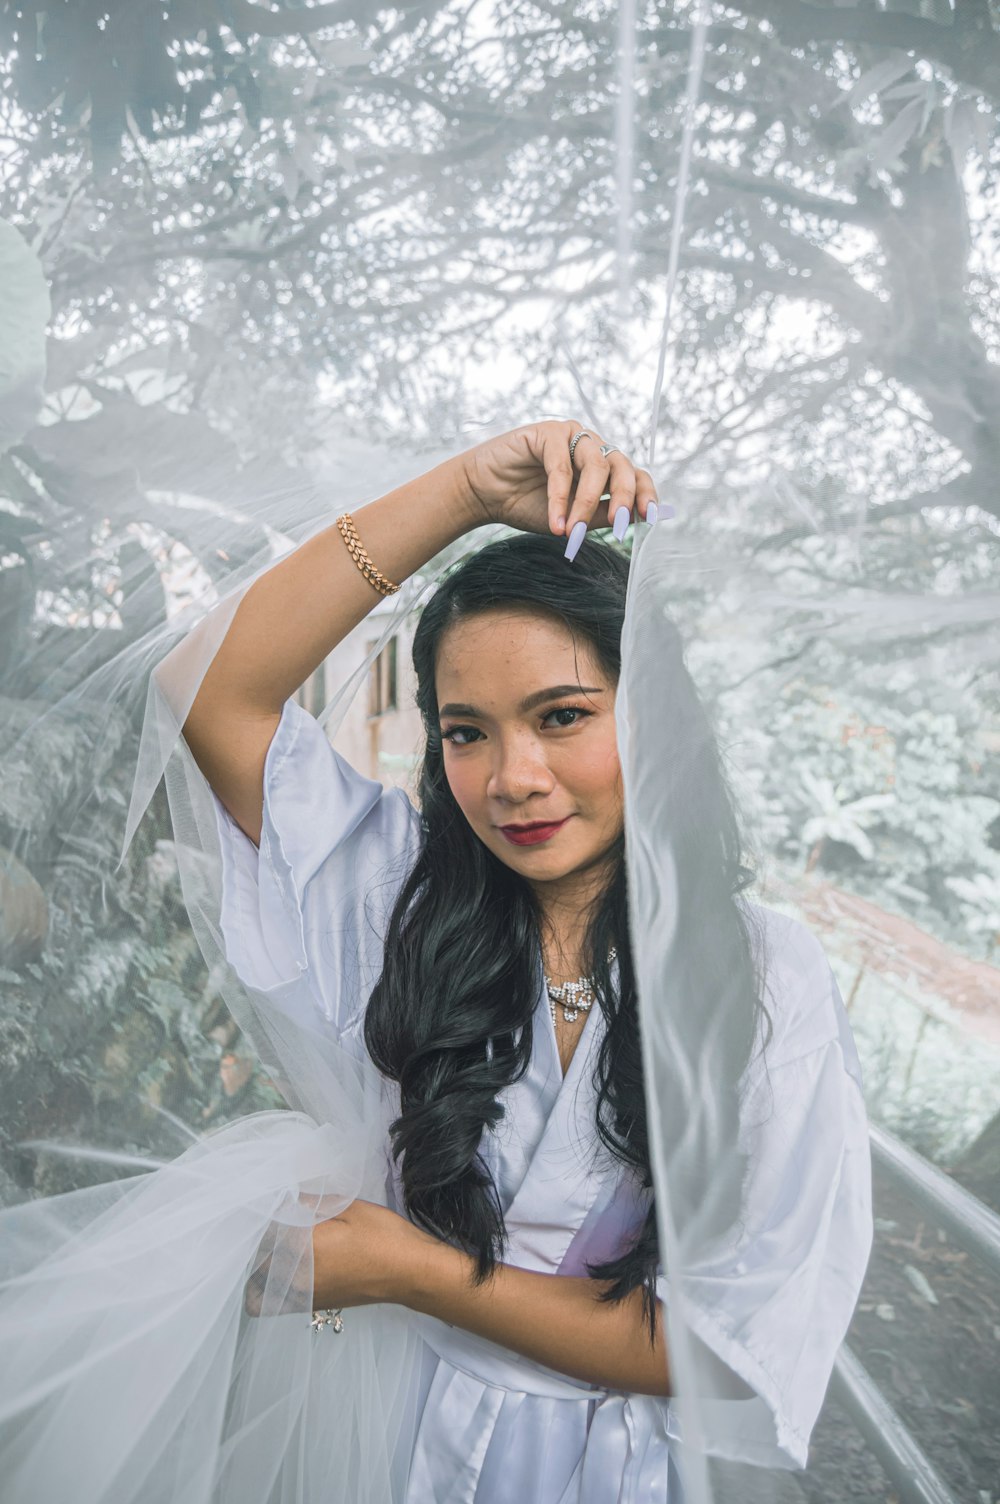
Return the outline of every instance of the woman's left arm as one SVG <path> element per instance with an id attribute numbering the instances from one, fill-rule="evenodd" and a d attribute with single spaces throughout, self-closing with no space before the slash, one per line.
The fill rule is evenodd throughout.
<path id="1" fill-rule="evenodd" d="M 473 1258 L 421 1229 L 387 1208 L 358 1200 L 338 1217 L 318 1225 L 314 1233 L 314 1306 L 332 1308 L 381 1302 L 403 1305 L 487 1339 L 575 1379 L 612 1390 L 661 1396 L 671 1393 L 663 1320 L 657 1305 L 656 1338 L 651 1346 L 639 1289 L 619 1303 L 602 1303 L 597 1297 L 607 1284 L 589 1278 L 540 1273 L 501 1263 L 485 1285 L 472 1284 Z"/>

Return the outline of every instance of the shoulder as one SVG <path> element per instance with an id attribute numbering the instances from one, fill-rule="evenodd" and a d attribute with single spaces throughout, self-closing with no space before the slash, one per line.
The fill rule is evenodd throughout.
<path id="1" fill-rule="evenodd" d="M 301 891 L 336 852 L 345 860 L 401 858 L 408 862 L 415 857 L 421 841 L 421 819 L 404 788 L 386 785 L 361 773 L 331 744 L 322 725 L 293 700 L 288 700 L 269 750 L 264 773 L 264 811 L 262 850 L 290 867 Z"/>

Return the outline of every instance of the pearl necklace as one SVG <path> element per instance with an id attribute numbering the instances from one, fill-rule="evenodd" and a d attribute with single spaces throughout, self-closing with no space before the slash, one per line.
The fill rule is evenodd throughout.
<path id="1" fill-rule="evenodd" d="M 557 1023 L 556 1004 L 562 1007 L 564 1022 L 574 1024 L 581 1013 L 589 1012 L 595 999 L 593 978 L 581 977 L 575 981 L 553 984 L 546 973 L 545 980 L 553 1024 Z M 608 953 L 609 965 L 617 956 L 616 948 L 611 946 Z"/>

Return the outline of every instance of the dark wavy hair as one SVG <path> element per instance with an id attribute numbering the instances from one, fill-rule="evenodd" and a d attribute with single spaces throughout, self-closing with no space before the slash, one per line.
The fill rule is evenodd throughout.
<path id="1" fill-rule="evenodd" d="M 507 1232 L 497 1187 L 480 1153 L 481 1138 L 504 1117 L 499 1095 L 527 1071 L 532 1052 L 533 1018 L 542 983 L 540 913 L 531 886 L 480 842 L 454 799 L 445 773 L 435 680 L 438 647 L 445 629 L 493 608 L 528 609 L 558 620 L 589 645 L 614 684 L 619 678 L 629 560 L 619 547 L 588 537 L 570 568 L 559 538 L 521 533 L 490 544 L 467 558 L 445 577 L 421 613 L 412 652 L 426 743 L 418 784 L 424 836 L 421 852 L 401 888 L 387 928 L 383 971 L 367 1003 L 364 1042 L 378 1069 L 401 1086 L 401 1112 L 389 1131 L 410 1219 L 475 1256 L 475 1283 L 488 1279 L 507 1249 Z M 744 862 L 738 820 L 706 714 L 682 660 L 679 635 L 668 621 L 661 626 L 674 647 L 669 691 L 677 703 L 677 721 L 698 752 L 684 759 L 671 814 L 681 906 L 687 900 L 683 856 L 698 857 L 697 902 L 709 901 L 729 931 L 706 936 L 692 913 L 680 915 L 679 933 L 689 918 L 699 985 L 717 982 L 720 991 L 749 1001 L 730 1068 L 732 1088 L 751 1048 L 761 992 L 745 908 L 734 900 L 754 875 Z M 629 936 L 624 830 L 610 855 L 612 874 L 590 913 L 583 958 L 607 1026 L 595 1070 L 596 1133 L 613 1156 L 638 1172 L 644 1190 L 652 1187 L 633 956 Z M 611 1282 L 600 1298 L 619 1302 L 640 1286 L 651 1340 L 655 1337 L 655 1285 L 659 1252 L 654 1196 L 637 1238 L 614 1259 L 587 1267 L 592 1278 Z M 684 1132 L 667 1104 L 660 1104 L 667 1132 Z M 616 990 L 607 956 L 611 943 L 618 949 L 619 985 Z"/>

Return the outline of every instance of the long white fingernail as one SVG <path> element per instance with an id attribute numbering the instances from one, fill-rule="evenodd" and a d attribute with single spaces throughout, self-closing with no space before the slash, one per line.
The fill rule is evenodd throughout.
<path id="1" fill-rule="evenodd" d="M 571 562 L 574 560 L 581 546 L 587 531 L 587 524 L 585 520 L 579 520 L 572 528 L 564 553 L 564 557 Z"/>
<path id="2" fill-rule="evenodd" d="M 617 541 L 622 542 L 631 519 L 631 509 L 626 506 L 621 506 L 616 511 L 613 523 L 613 534 Z"/>
<path id="3" fill-rule="evenodd" d="M 654 525 L 658 519 L 658 506 L 656 502 L 649 502 L 647 507 L 646 520 L 647 524 Z"/>

